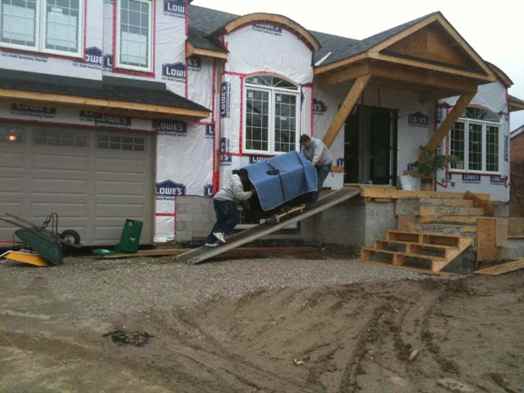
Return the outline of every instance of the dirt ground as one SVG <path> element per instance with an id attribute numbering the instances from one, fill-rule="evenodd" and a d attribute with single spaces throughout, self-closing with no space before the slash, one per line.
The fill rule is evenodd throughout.
<path id="1" fill-rule="evenodd" d="M 129 280 L 127 274 L 146 267 L 147 261 L 137 265 L 92 263 L 88 265 L 39 270 L 0 266 L 0 393 L 100 393 L 129 392 L 153 393 L 176 392 L 197 393 L 304 392 L 483 392 L 524 393 L 524 271 L 497 277 L 474 276 L 443 278 L 416 275 L 396 276 L 390 268 L 379 269 L 353 261 L 328 261 L 284 261 L 277 266 L 268 261 L 233 261 L 220 266 L 188 267 L 165 265 L 141 273 L 141 280 Z M 219 278 L 233 284 L 235 278 L 257 276 L 278 278 L 285 274 L 286 266 L 293 269 L 288 285 L 265 285 L 230 296 L 222 290 L 200 302 L 163 302 L 166 290 L 155 284 L 156 277 L 164 277 L 174 285 L 207 286 Z M 144 332 L 152 336 L 143 346 L 118 345 L 106 334 L 118 329 L 123 333 Z M 142 287 L 150 287 L 159 302 L 138 308 L 127 304 L 125 289 L 133 291 L 140 297 Z M 91 309 L 76 300 L 85 291 L 91 298 L 101 298 L 97 309 Z M 350 281 L 351 274 L 363 274 L 372 273 L 372 280 Z M 323 277 L 315 272 L 305 276 L 305 270 L 314 268 L 325 273 Z M 301 274 L 302 285 L 295 285 L 292 278 Z M 193 271 L 183 269 L 199 269 L 196 277 Z"/>

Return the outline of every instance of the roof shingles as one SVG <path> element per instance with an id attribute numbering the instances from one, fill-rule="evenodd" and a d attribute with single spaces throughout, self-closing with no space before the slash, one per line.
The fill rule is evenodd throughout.
<path id="1" fill-rule="evenodd" d="M 369 37 L 362 40 L 353 39 L 320 32 L 311 31 L 314 37 L 320 42 L 321 46 L 320 50 L 316 51 L 314 58 L 315 63 L 323 59 L 322 65 L 328 65 L 346 59 L 364 52 L 376 45 L 401 32 L 429 17 L 439 13 L 435 12 L 416 19 Z M 213 40 L 212 34 L 233 20 L 240 16 L 203 7 L 191 5 L 189 9 L 190 25 L 190 32 L 195 32 L 194 35 L 190 33 L 190 42 L 197 47 L 203 49 L 212 49 L 212 47 L 218 48 L 223 51 Z"/>

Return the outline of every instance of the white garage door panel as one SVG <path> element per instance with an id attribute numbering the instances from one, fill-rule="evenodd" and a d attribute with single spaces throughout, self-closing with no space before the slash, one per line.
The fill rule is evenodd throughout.
<path id="1" fill-rule="evenodd" d="M 51 212 L 57 212 L 62 220 L 69 218 L 74 218 L 87 217 L 89 213 L 88 206 L 85 204 L 74 204 L 52 203 L 32 203 L 32 212 L 33 216 L 47 216 Z"/>
<path id="2" fill-rule="evenodd" d="M 96 184 L 97 195 L 105 196 L 106 195 L 116 198 L 122 197 L 133 196 L 143 197 L 145 192 L 144 187 L 144 183 L 136 182 L 104 181 L 97 181 Z"/>
<path id="3" fill-rule="evenodd" d="M 20 137 L 16 143 L 0 142 L 0 213 L 10 212 L 40 223 L 51 212 L 58 212 L 60 230 L 73 229 L 80 233 L 83 243 L 87 245 L 111 245 L 119 241 L 125 218 L 137 219 L 144 222 L 142 243 L 151 243 L 153 238 L 154 164 L 154 136 L 138 133 L 119 132 L 115 133 L 98 132 L 85 130 L 44 128 L 39 126 L 0 123 L 0 140 L 3 131 L 15 129 Z M 11 240 L 14 227 L 0 223 L 0 241 Z"/>
<path id="4" fill-rule="evenodd" d="M 134 217 L 141 217 L 145 214 L 144 205 L 128 205 L 124 206 L 120 205 L 99 205 L 97 204 L 96 208 L 98 217 L 119 217 L 123 218 Z"/>
<path id="5" fill-rule="evenodd" d="M 74 157 L 52 156 L 44 156 L 40 155 L 35 157 L 33 161 L 33 168 L 42 170 L 49 169 L 51 170 L 54 169 L 61 171 L 67 170 L 74 171 L 80 171 L 85 173 L 86 177 L 88 172 L 89 166 L 89 157 Z"/>
<path id="6" fill-rule="evenodd" d="M 19 171 L 23 169 L 25 160 L 23 150 L 18 153 L 14 153 L 10 151 L 8 152 L 0 149 L 1 154 L 0 155 L 0 171 L 10 171 L 17 170 Z"/>
<path id="7" fill-rule="evenodd" d="M 7 192 L 11 193 L 16 192 L 22 193 L 24 189 L 23 177 L 19 176 L 17 177 L 10 173 L 4 175 L 0 172 L 1 180 L 1 189 L 2 193 Z"/>
<path id="8" fill-rule="evenodd" d="M 32 188 L 33 192 L 38 193 L 52 193 L 57 194 L 70 193 L 74 194 L 83 192 L 87 189 L 88 185 L 88 180 L 73 180 L 51 179 L 33 179 Z M 61 174 L 57 173 L 57 177 Z"/>
<path id="9" fill-rule="evenodd" d="M 96 169 L 100 174 L 107 173 L 109 168 L 111 173 L 144 174 L 147 169 L 147 162 L 148 161 L 144 160 L 143 154 L 131 154 L 130 156 L 119 159 L 115 159 L 101 158 L 97 155 L 96 165 Z M 122 152 L 124 156 L 128 152 Z"/>

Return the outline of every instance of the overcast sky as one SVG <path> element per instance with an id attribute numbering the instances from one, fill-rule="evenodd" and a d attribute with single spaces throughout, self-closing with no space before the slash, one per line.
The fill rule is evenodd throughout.
<path id="1" fill-rule="evenodd" d="M 309 29 L 359 39 L 363 38 L 432 12 L 441 11 L 451 23 L 484 59 L 492 62 L 502 68 L 514 82 L 514 86 L 510 89 L 510 93 L 524 100 L 524 0 L 479 1 L 465 0 L 414 1 L 410 0 L 384 1 L 372 0 L 363 1 L 339 0 L 307 1 L 303 0 L 229 0 L 225 1 L 207 0 L 195 0 L 193 4 L 199 5 L 237 14 L 243 14 L 260 11 L 282 14 L 293 19 Z M 512 130 L 524 123 L 524 111 L 513 113 L 511 119 Z"/>

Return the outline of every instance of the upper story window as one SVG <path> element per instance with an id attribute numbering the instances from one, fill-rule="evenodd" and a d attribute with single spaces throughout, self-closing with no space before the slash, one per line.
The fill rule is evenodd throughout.
<path id="1" fill-rule="evenodd" d="M 83 24 L 84 0 L 0 0 L 0 44 L 5 47 L 39 51 L 56 54 L 82 57 Z"/>
<path id="2" fill-rule="evenodd" d="M 117 55 L 116 67 L 139 71 L 152 71 L 152 0 L 117 0 L 117 35 L 116 39 Z"/>
<path id="3" fill-rule="evenodd" d="M 450 133 L 449 142 L 449 146 L 450 154 L 453 158 L 451 165 L 451 169 L 468 172 L 480 172 L 499 173 L 501 165 L 501 156 L 500 152 L 501 142 L 500 121 L 498 115 L 486 109 L 473 107 L 467 109 L 463 117 L 456 122 Z"/>
<path id="4" fill-rule="evenodd" d="M 268 75 L 250 77 L 246 79 L 246 97 L 244 141 L 244 148 L 247 152 L 275 154 L 298 150 L 299 134 L 298 124 L 299 112 L 299 91 L 297 86 L 280 78 Z"/>

